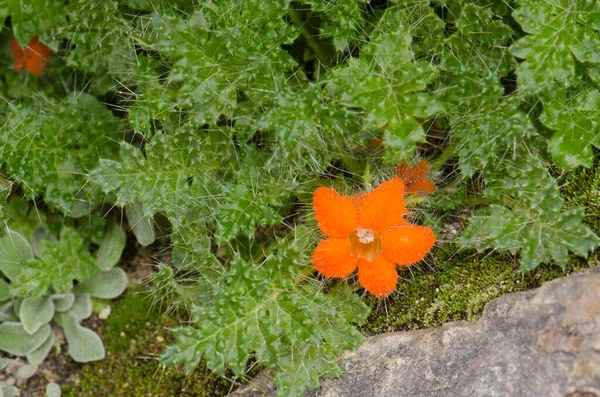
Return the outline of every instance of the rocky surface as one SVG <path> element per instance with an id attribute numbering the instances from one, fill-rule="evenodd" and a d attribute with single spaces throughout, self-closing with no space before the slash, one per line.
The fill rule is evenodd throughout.
<path id="1" fill-rule="evenodd" d="M 310 394 L 314 396 L 332 397 L 450 396 L 455 397 L 533 396 L 548 397 L 600 397 L 600 267 L 549 282 L 538 289 L 522 293 L 505 295 L 488 303 L 481 319 L 474 323 L 462 321 L 450 323 L 438 328 L 378 335 L 367 339 L 357 351 L 345 353 L 340 362 L 343 372 L 340 378 L 323 380 L 321 389 Z M 260 382 L 237 392 L 236 396 L 275 396 L 275 391 L 263 375 Z"/>

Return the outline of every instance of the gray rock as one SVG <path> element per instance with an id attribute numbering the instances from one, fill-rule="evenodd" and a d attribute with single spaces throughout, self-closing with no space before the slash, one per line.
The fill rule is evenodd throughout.
<path id="1" fill-rule="evenodd" d="M 488 303 L 480 320 L 474 323 L 464 321 L 450 323 L 438 328 L 378 335 L 367 339 L 356 352 L 346 352 L 339 362 L 344 372 L 339 378 L 323 380 L 321 389 L 310 394 L 321 397 L 376 397 L 407 396 L 494 397 L 499 396 L 530 397 L 600 397 L 600 267 L 549 282 L 538 289 L 521 293 L 505 295 Z M 273 396 L 273 389 L 263 383 L 260 388 L 249 386 L 247 395 L 241 389 L 237 396 Z"/>

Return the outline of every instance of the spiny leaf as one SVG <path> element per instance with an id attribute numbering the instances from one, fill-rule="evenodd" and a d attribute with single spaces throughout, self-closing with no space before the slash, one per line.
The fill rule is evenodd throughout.
<path id="1" fill-rule="evenodd" d="M 247 263 L 239 258 L 232 262 L 224 284 L 216 292 L 213 306 L 193 308 L 195 327 L 182 327 L 174 331 L 178 343 L 166 350 L 162 358 L 163 362 L 170 365 L 182 364 L 189 370 L 193 369 L 203 356 L 211 369 L 222 373 L 227 366 L 237 374 L 243 374 L 250 352 L 254 352 L 257 361 L 273 368 L 279 373 L 277 380 L 280 395 L 295 395 L 300 396 L 306 386 L 313 387 L 317 385 L 318 376 L 324 373 L 336 374 L 339 370 L 334 358 L 342 349 L 354 347 L 361 339 L 360 333 L 351 324 L 363 321 L 368 311 L 358 297 L 345 289 L 326 295 L 321 292 L 317 283 L 291 288 L 300 276 L 300 256 L 296 244 L 282 244 L 278 244 L 278 249 L 261 264 Z"/>
<path id="2" fill-rule="evenodd" d="M 360 58 L 350 58 L 348 66 L 334 69 L 328 86 L 333 96 L 346 106 L 365 108 L 364 128 L 384 130 L 383 139 L 386 150 L 384 157 L 388 162 L 400 162 L 413 153 L 417 143 L 423 141 L 425 137 L 424 131 L 415 117 L 424 117 L 429 116 L 441 110 L 441 106 L 432 98 L 421 92 L 436 74 L 434 67 L 430 63 L 414 61 L 410 46 L 412 38 L 407 28 L 399 24 L 394 31 L 379 31 L 374 33 L 369 44 L 363 47 Z"/>
<path id="3" fill-rule="evenodd" d="M 465 65 L 476 70 L 481 71 L 484 76 L 493 73 L 500 76 L 505 76 L 517 63 L 508 51 L 508 43 L 513 31 L 499 19 L 495 19 L 489 8 L 467 3 L 462 9 L 456 24 L 457 31 L 446 40 L 447 49 L 442 54 L 442 67 L 452 70 L 458 70 Z"/>
<path id="4" fill-rule="evenodd" d="M 60 101 L 51 100 L 37 94 L 35 105 L 31 107 L 25 107 L 11 102 L 5 123 L 0 129 L 0 163 L 5 164 L 7 173 L 22 185 L 28 198 L 44 194 L 47 203 L 74 217 L 79 217 L 87 214 L 98 205 L 101 198 L 99 189 L 91 187 L 86 178 L 87 172 L 97 165 L 99 157 L 111 157 L 116 147 L 114 140 L 120 137 L 121 121 L 117 120 L 101 103 L 91 96 L 86 94 L 72 95 Z"/>
<path id="5" fill-rule="evenodd" d="M 359 43 L 364 37 L 365 32 L 363 30 L 364 21 L 361 10 L 361 3 L 368 3 L 364 0 L 337 0 L 325 2 L 317 0 L 304 0 L 305 3 L 310 4 L 312 11 L 321 13 L 324 17 L 324 21 L 320 24 L 320 32 L 323 37 L 330 37 L 333 41 L 334 46 L 337 51 L 347 51 L 350 45 Z"/>
<path id="6" fill-rule="evenodd" d="M 514 17 L 528 35 L 520 39 L 511 46 L 511 50 L 514 55 L 525 60 L 517 66 L 517 74 L 519 78 L 519 87 L 526 92 L 539 92 L 545 87 L 558 85 L 563 87 L 575 85 L 579 79 L 575 69 L 576 61 L 585 62 L 600 63 L 600 38 L 595 30 L 599 28 L 588 23 L 599 17 L 600 2 L 596 0 L 589 0 L 573 2 L 562 1 L 548 2 L 541 2 L 534 0 L 520 0 L 521 7 L 513 13 Z"/>
<path id="7" fill-rule="evenodd" d="M 529 138 L 538 134 L 531 120 L 519 109 L 520 103 L 519 98 L 512 96 L 504 96 L 502 88 L 495 73 L 491 72 L 483 78 L 478 77 L 479 72 L 463 70 L 457 79 L 457 84 L 453 89 L 444 91 L 442 100 L 447 101 L 446 107 L 452 109 L 449 116 L 452 128 L 450 133 L 459 154 L 459 165 L 464 177 L 470 177 L 479 169 L 485 168 L 509 156 L 519 147 L 526 146 Z"/>
<path id="8" fill-rule="evenodd" d="M 475 248 L 479 250 L 490 248 L 514 253 L 521 249 L 521 270 L 525 272 L 534 269 L 541 263 L 553 261 L 564 267 L 570 250 L 579 256 L 585 256 L 600 243 L 600 238 L 583 222 L 584 212 L 582 208 L 562 210 L 563 203 L 558 190 L 558 186 L 538 160 L 531 159 L 526 163 L 521 159 L 500 172 L 504 172 L 503 178 L 491 179 L 486 193 L 492 197 L 506 198 L 507 192 L 515 198 L 510 203 L 511 207 L 493 205 L 478 211 L 471 219 L 471 223 L 463 234 L 460 241 L 463 246 Z"/>
<path id="9" fill-rule="evenodd" d="M 600 94 L 596 88 L 571 93 L 565 91 L 549 93 L 543 96 L 544 106 L 544 111 L 541 117 L 542 122 L 548 127 L 556 131 L 549 143 L 549 149 L 557 165 L 567 169 L 571 169 L 581 165 L 589 168 L 593 162 L 592 146 L 600 147 Z"/>

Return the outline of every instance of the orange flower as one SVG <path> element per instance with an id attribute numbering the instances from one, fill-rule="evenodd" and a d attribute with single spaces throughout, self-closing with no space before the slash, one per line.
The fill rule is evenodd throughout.
<path id="1" fill-rule="evenodd" d="M 424 193 L 433 193 L 436 189 L 435 185 L 431 180 L 426 177 L 429 170 L 429 162 L 422 158 L 416 165 L 412 166 L 408 165 L 408 163 L 404 163 L 396 168 L 396 175 L 405 183 L 405 195 Z"/>
<path id="2" fill-rule="evenodd" d="M 358 266 L 358 281 L 370 293 L 377 296 L 384 296 L 394 291 L 398 276 L 395 265 L 408 266 L 424 258 L 436 242 L 433 231 L 427 227 L 409 224 L 403 217 L 408 213 L 404 201 L 404 183 L 395 176 L 367 194 L 363 193 L 350 197 L 338 194 L 335 190 L 325 187 L 317 188 L 313 195 L 314 214 L 321 231 L 330 236 L 318 244 L 310 260 L 317 271 L 327 277 L 342 278 L 349 276 Z"/>
<path id="3" fill-rule="evenodd" d="M 14 56 L 13 68 L 18 71 L 26 69 L 32 74 L 39 77 L 43 75 L 50 59 L 51 51 L 47 46 L 39 42 L 38 36 L 36 33 L 31 39 L 27 46 L 23 49 L 13 37 L 9 42 L 10 49 Z"/>

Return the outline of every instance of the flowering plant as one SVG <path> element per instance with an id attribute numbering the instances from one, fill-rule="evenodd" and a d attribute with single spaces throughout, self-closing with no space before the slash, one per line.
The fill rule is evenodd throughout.
<path id="1" fill-rule="evenodd" d="M 302 395 L 306 387 L 317 387 L 319 376 L 340 373 L 335 360 L 342 350 L 357 347 L 362 337 L 357 327 L 366 320 L 369 299 L 363 299 L 350 284 L 341 282 L 327 289 L 314 270 L 329 278 L 348 277 L 358 268 L 358 282 L 374 296 L 385 296 L 395 290 L 398 269 L 423 259 L 437 240 L 430 228 L 409 223 L 407 202 L 431 205 L 435 216 L 447 214 L 445 208 L 476 207 L 457 244 L 463 248 L 492 249 L 516 254 L 525 272 L 547 261 L 564 266 L 570 253 L 587 255 L 600 241 L 587 224 L 584 209 L 565 207 L 556 171 L 593 166 L 600 135 L 600 1 L 478 0 L 445 1 L 281 0 L 172 0 L 38 1 L 4 0 L 0 9 L 0 43 L 15 56 L 0 62 L 0 220 L 9 223 L 13 196 L 27 199 L 27 215 L 42 207 L 70 226 L 111 216 L 125 217 L 139 246 L 151 245 L 157 238 L 169 244 L 169 262 L 157 265 L 152 277 L 155 296 L 184 312 L 185 325 L 174 330 L 176 341 L 162 356 L 162 364 L 183 365 L 189 372 L 201 364 L 221 375 L 229 370 L 242 377 L 251 361 L 274 369 L 280 395 Z M 332 181 L 347 191 L 394 172 L 393 166 L 416 156 L 431 157 L 445 179 L 431 200 L 416 196 L 435 191 L 424 162 L 396 167 L 396 176 L 369 192 L 347 197 L 323 186 Z M 312 197 L 316 221 L 327 238 L 322 241 L 304 221 Z M 38 258 L 49 265 L 36 270 L 34 281 L 48 281 L 57 267 Z M 50 55 L 56 68 L 43 80 L 28 77 L 44 74 Z M 42 43 L 57 45 L 53 55 Z"/>
<path id="2" fill-rule="evenodd" d="M 315 217 L 322 232 L 330 237 L 318 244 L 311 258 L 312 263 L 319 273 L 327 277 L 340 278 L 348 277 L 358 266 L 358 282 L 370 293 L 377 296 L 386 296 L 395 289 L 398 276 L 395 265 L 408 266 L 423 259 L 435 243 L 435 237 L 431 228 L 410 224 L 404 218 L 408 212 L 404 201 L 405 185 L 399 178 L 395 177 L 381 184 L 370 193 L 361 193 L 352 197 L 339 195 L 335 190 L 325 187 L 318 188 L 313 195 L 313 205 Z"/>

